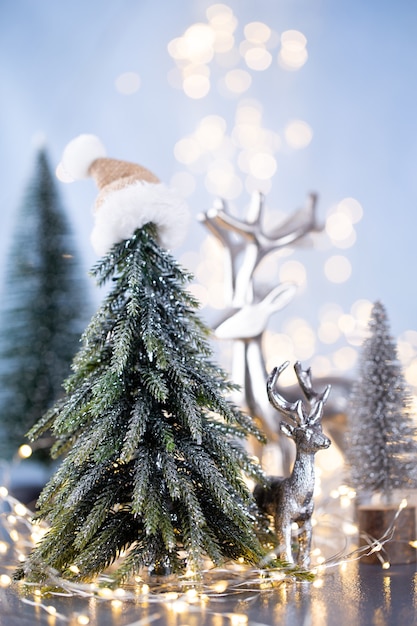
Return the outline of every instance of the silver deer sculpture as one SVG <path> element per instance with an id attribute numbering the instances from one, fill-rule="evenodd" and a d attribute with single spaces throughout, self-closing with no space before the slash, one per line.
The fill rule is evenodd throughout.
<path id="1" fill-rule="evenodd" d="M 289 472 L 294 460 L 293 449 L 287 438 L 279 435 L 276 423 L 276 414 L 264 391 L 268 376 L 264 354 L 264 332 L 272 315 L 280 311 L 290 303 L 296 294 L 297 286 L 290 282 L 279 282 L 276 275 L 270 277 L 271 284 L 261 288 L 257 283 L 256 272 L 263 259 L 290 246 L 307 245 L 312 234 L 321 230 L 317 220 L 317 194 L 310 194 L 304 207 L 295 211 L 285 220 L 274 228 L 266 230 L 264 225 L 265 199 L 262 193 L 254 192 L 243 220 L 230 214 L 226 201 L 217 199 L 212 208 L 199 215 L 199 220 L 220 243 L 223 249 L 225 265 L 225 286 L 226 304 L 223 319 L 214 327 L 214 336 L 219 339 L 232 341 L 232 355 L 231 378 L 240 388 L 233 400 L 259 422 L 270 443 L 277 444 L 281 453 L 281 466 L 284 473 Z M 339 448 L 343 451 L 345 426 L 344 413 L 350 390 L 350 381 L 339 377 L 332 377 L 332 400 L 326 406 L 324 414 L 328 431 Z M 263 449 L 254 442 L 252 451 L 262 460 Z M 294 386 L 286 391 L 293 396 L 298 393 L 298 388 Z"/>
<path id="2" fill-rule="evenodd" d="M 312 534 L 312 515 L 314 507 L 313 495 L 315 484 L 315 455 L 317 451 L 328 448 L 332 442 L 322 431 L 321 419 L 324 405 L 331 389 L 328 384 L 322 393 L 314 391 L 312 384 L 311 369 L 303 370 L 299 361 L 294 367 L 299 384 L 308 402 L 307 409 L 301 399 L 294 402 L 287 401 L 275 388 L 279 375 L 289 364 L 288 360 L 280 366 L 274 369 L 267 380 L 267 394 L 271 405 L 288 419 L 280 423 L 280 430 L 295 442 L 296 450 L 296 457 L 291 475 L 287 478 L 277 477 L 270 477 L 267 486 L 257 485 L 254 491 L 254 497 L 260 509 L 265 513 L 273 517 L 275 532 L 278 542 L 278 557 L 291 564 L 296 563 L 301 567 L 308 569 L 310 562 L 310 554 Z M 293 534 L 292 526 L 295 522 L 299 528 L 296 535 L 298 547 L 295 559 L 292 548 Z"/>
<path id="3" fill-rule="evenodd" d="M 241 389 L 234 398 L 235 402 L 246 410 L 255 419 L 259 420 L 262 428 L 270 442 L 275 442 L 277 438 L 275 415 L 264 392 L 267 375 L 262 348 L 263 335 L 271 315 L 287 306 L 296 293 L 296 285 L 290 282 L 279 283 L 273 282 L 266 294 L 257 287 L 254 275 L 261 261 L 269 255 L 289 246 L 303 242 L 310 233 L 320 230 L 316 217 L 316 194 L 310 194 L 305 207 L 296 211 L 282 223 L 265 233 L 264 226 L 265 197 L 262 193 L 254 192 L 244 220 L 231 215 L 225 201 L 217 200 L 211 209 L 199 215 L 199 219 L 211 234 L 216 237 L 223 247 L 225 262 L 226 309 L 224 318 L 214 329 L 215 338 L 232 340 L 232 379 Z M 288 468 L 292 459 L 285 438 L 278 440 L 283 457 L 283 467 Z M 256 447 L 254 451 L 261 459 L 263 450 Z"/>

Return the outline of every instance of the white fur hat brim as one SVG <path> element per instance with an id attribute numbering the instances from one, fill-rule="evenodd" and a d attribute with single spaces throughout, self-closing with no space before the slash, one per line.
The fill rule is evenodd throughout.
<path id="1" fill-rule="evenodd" d="M 143 181 L 137 181 L 121 189 L 110 191 L 106 195 L 95 212 L 95 222 L 91 237 L 91 242 L 96 253 L 101 256 L 107 253 L 113 245 L 129 238 L 134 234 L 135 230 L 151 222 L 157 227 L 159 243 L 167 249 L 178 247 L 184 240 L 189 221 L 189 211 L 183 199 L 172 189 L 161 183 L 156 184 Z"/>

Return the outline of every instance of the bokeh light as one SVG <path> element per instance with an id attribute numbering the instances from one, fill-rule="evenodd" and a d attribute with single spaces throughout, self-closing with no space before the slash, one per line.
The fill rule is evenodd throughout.
<path id="1" fill-rule="evenodd" d="M 338 213 L 339 212 L 347 215 L 353 225 L 358 222 L 362 219 L 363 215 L 363 209 L 360 203 L 354 198 L 350 197 L 342 200 L 337 206 Z"/>
<path id="2" fill-rule="evenodd" d="M 417 331 L 413 330 L 408 330 L 399 335 L 397 346 L 398 357 L 404 369 L 404 374 L 407 384 L 410 385 L 411 391 L 417 396 Z M 417 414 L 417 397 L 413 400 L 415 401 L 414 413 Z"/>
<path id="3" fill-rule="evenodd" d="M 278 58 L 278 63 L 283 69 L 293 71 L 300 69 L 306 62 L 308 58 L 308 54 L 306 48 L 307 40 L 304 34 L 297 30 L 287 30 L 282 33 L 281 38 L 281 47 Z"/>
<path id="4" fill-rule="evenodd" d="M 338 321 L 338 325 L 340 329 L 343 333 L 347 335 L 355 330 L 356 324 L 354 317 L 350 314 L 343 314 L 339 317 Z"/>
<path id="5" fill-rule="evenodd" d="M 333 362 L 335 366 L 336 370 L 343 371 L 347 371 L 352 369 L 355 365 L 357 361 L 358 357 L 358 352 L 353 347 L 349 346 L 344 346 L 334 352 L 333 357 Z"/>
<path id="6" fill-rule="evenodd" d="M 255 177 L 261 180 L 269 179 L 272 178 L 276 171 L 277 165 L 275 158 L 271 154 L 260 152 L 255 154 L 250 158 L 249 163 L 249 172 Z"/>
<path id="7" fill-rule="evenodd" d="M 245 51 L 244 58 L 247 65 L 250 68 L 257 71 L 262 71 L 267 69 L 271 65 L 272 61 L 272 56 L 270 52 L 264 48 L 259 46 L 251 46 Z"/>
<path id="8" fill-rule="evenodd" d="M 258 44 L 264 44 L 270 39 L 272 31 L 270 27 L 266 24 L 262 22 L 252 22 L 245 25 L 244 29 L 244 33 L 247 40 L 253 43 Z"/>
<path id="9" fill-rule="evenodd" d="M 355 244 L 357 237 L 355 229 L 353 225 L 360 221 L 363 215 L 363 210 L 359 202 L 353 198 L 346 198 L 335 206 L 330 208 L 327 215 L 325 226 L 325 231 L 331 242 L 332 246 L 341 249 L 346 249 L 351 247 Z"/>
<path id="10" fill-rule="evenodd" d="M 336 322 L 331 321 L 327 321 L 323 320 L 318 329 L 318 336 L 321 342 L 328 344 L 336 343 L 339 339 L 341 335 L 341 332 Z"/>
<path id="11" fill-rule="evenodd" d="M 284 134 L 287 144 L 292 148 L 297 149 L 301 149 L 307 147 L 312 140 L 313 134 L 311 127 L 304 121 L 300 120 L 293 120 L 287 124 L 284 130 Z"/>
<path id="12" fill-rule="evenodd" d="M 314 331 L 308 322 L 302 318 L 292 318 L 283 323 L 283 329 L 286 334 L 288 334 L 292 341 L 294 348 L 294 353 L 296 357 L 296 360 L 305 360 L 309 359 L 313 356 L 316 344 L 316 336 Z"/>
<path id="13" fill-rule="evenodd" d="M 183 81 L 183 85 L 184 93 L 191 98 L 195 99 L 199 99 L 205 97 L 210 90 L 210 82 L 209 77 L 203 74 L 199 73 L 195 73 L 185 77 Z"/>
<path id="14" fill-rule="evenodd" d="M 229 91 L 235 94 L 241 94 L 248 90 L 251 85 L 252 81 L 251 75 L 247 71 L 240 69 L 234 69 L 227 72 L 224 78 L 224 83 Z"/>
<path id="15" fill-rule="evenodd" d="M 195 177 L 191 173 L 187 171 L 183 171 L 177 172 L 171 177 L 170 186 L 175 189 L 185 198 L 189 197 L 193 194 L 195 190 L 197 185 Z"/>
<path id="16" fill-rule="evenodd" d="M 70 176 L 64 168 L 61 162 L 57 165 L 55 172 L 57 179 L 61 182 L 65 183 L 69 183 L 74 182 L 73 178 Z"/>
<path id="17" fill-rule="evenodd" d="M 320 355 L 316 355 L 312 357 L 311 366 L 312 370 L 314 373 L 315 377 L 326 377 L 332 374 L 333 368 L 330 358 L 326 356 Z"/>
<path id="18" fill-rule="evenodd" d="M 413 386 L 413 387 L 417 387 L 417 358 L 414 358 L 408 365 L 405 369 L 404 375 L 407 383 Z"/>
<path id="19" fill-rule="evenodd" d="M 32 454 L 33 451 L 31 446 L 27 444 L 23 444 L 19 447 L 18 452 L 18 454 L 20 458 L 24 459 L 29 458 Z"/>
<path id="20" fill-rule="evenodd" d="M 339 241 L 348 238 L 353 230 L 352 223 L 348 216 L 344 213 L 336 212 L 338 213 L 333 213 L 327 218 L 325 228 L 327 233 L 332 240 Z"/>
<path id="21" fill-rule="evenodd" d="M 236 174 L 232 163 L 224 159 L 219 159 L 214 161 L 209 165 L 205 180 L 206 189 L 212 194 L 216 196 L 219 196 L 227 200 L 233 199 L 238 197 L 242 191 L 242 184 L 240 179 Z"/>
<path id="22" fill-rule="evenodd" d="M 224 54 L 229 52 L 233 50 L 235 42 L 235 39 L 232 33 L 226 30 L 216 30 L 215 34 L 215 38 L 213 46 L 215 53 L 220 54 Z"/>
<path id="23" fill-rule="evenodd" d="M 245 122 L 237 122 L 234 128 L 232 133 L 232 137 L 236 144 L 240 147 L 246 149 L 253 149 L 256 145 L 259 140 L 259 128 L 256 124 Z"/>
<path id="24" fill-rule="evenodd" d="M 351 307 L 351 311 L 352 315 L 363 323 L 367 325 L 372 311 L 373 304 L 370 300 L 364 299 L 359 299 L 353 303 Z"/>
<path id="25" fill-rule="evenodd" d="M 181 163 L 186 164 L 190 164 L 194 162 L 201 156 L 202 152 L 200 145 L 194 137 L 185 137 L 177 142 L 174 147 L 174 154 L 176 159 Z"/>
<path id="26" fill-rule="evenodd" d="M 130 95 L 135 93 L 139 90 L 141 83 L 140 77 L 138 73 L 134 72 L 124 72 L 117 77 L 115 81 L 115 87 L 118 92 L 124 95 Z"/>
<path id="27" fill-rule="evenodd" d="M 280 265 L 279 274 L 278 273 L 280 282 L 292 282 L 296 284 L 299 288 L 305 286 L 307 281 L 307 273 L 304 264 L 297 260 L 288 260 Z"/>
<path id="28" fill-rule="evenodd" d="M 292 338 L 286 333 L 274 333 L 266 329 L 263 339 L 263 349 L 265 357 L 266 370 L 270 372 L 275 367 L 286 360 L 293 362 L 296 360 L 295 348 Z M 294 384 L 295 380 L 295 375 L 292 368 L 288 367 L 280 376 L 280 385 L 285 386 Z"/>
<path id="29" fill-rule="evenodd" d="M 220 3 L 216 3 L 218 4 L 213 4 L 207 8 L 206 15 L 212 27 L 217 30 L 222 30 L 222 29 L 234 31 L 236 27 L 237 23 L 236 17 L 235 17 L 231 8 L 227 5 Z"/>
<path id="30" fill-rule="evenodd" d="M 326 278 L 331 282 L 336 283 L 341 283 L 345 282 L 350 278 L 352 271 L 351 263 L 347 257 L 342 255 L 331 255 L 326 261 L 324 265 L 324 270 Z"/>
<path id="31" fill-rule="evenodd" d="M 200 122 L 194 134 L 194 137 L 203 149 L 213 151 L 221 147 L 224 137 L 226 129 L 226 124 L 225 119 L 217 115 L 211 115 L 203 118 Z"/>
<path id="32" fill-rule="evenodd" d="M 181 39 L 179 45 L 182 57 L 196 64 L 204 64 L 209 62 L 212 60 L 214 52 L 213 47 L 215 39 L 215 34 L 214 30 L 210 25 L 203 23 L 195 23 L 188 28 Z"/>

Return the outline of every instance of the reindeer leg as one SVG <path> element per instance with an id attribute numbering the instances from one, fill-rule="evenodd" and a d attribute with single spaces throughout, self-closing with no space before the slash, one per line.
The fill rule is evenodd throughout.
<path id="1" fill-rule="evenodd" d="M 299 529 L 298 540 L 298 552 L 297 563 L 301 568 L 309 569 L 310 565 L 310 555 L 312 535 L 312 528 L 311 517 L 307 518 L 302 521 L 298 522 Z"/>
<path id="2" fill-rule="evenodd" d="M 291 564 L 294 564 L 294 560 L 292 552 L 292 543 L 291 520 L 285 520 L 281 515 L 276 515 L 274 518 L 275 531 L 278 541 L 278 557 L 283 560 Z"/>

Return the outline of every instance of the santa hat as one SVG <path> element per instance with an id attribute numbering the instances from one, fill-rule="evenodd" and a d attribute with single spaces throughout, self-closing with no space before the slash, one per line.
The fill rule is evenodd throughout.
<path id="1" fill-rule="evenodd" d="M 99 190 L 94 209 L 95 222 L 91 238 L 94 249 L 99 256 L 107 253 L 113 245 L 131 237 L 137 228 L 151 222 L 156 225 L 159 243 L 168 249 L 182 244 L 189 218 L 187 207 L 183 200 L 176 192 L 165 185 L 151 172 L 140 165 L 106 157 L 106 151 L 99 138 L 93 135 L 80 135 L 71 141 L 65 148 L 61 163 L 64 170 L 73 180 L 92 177 L 95 181 Z"/>

